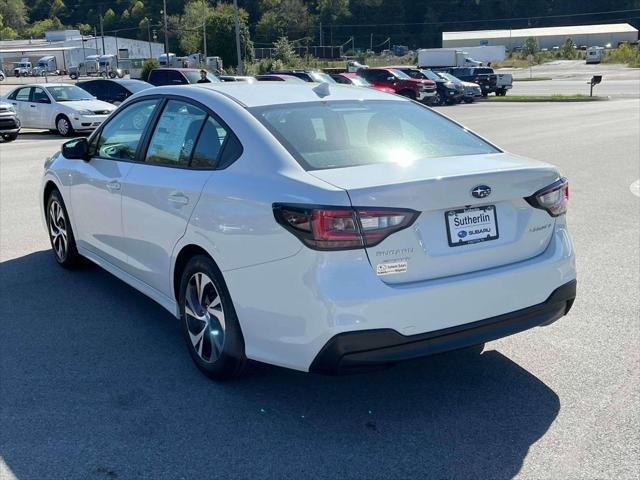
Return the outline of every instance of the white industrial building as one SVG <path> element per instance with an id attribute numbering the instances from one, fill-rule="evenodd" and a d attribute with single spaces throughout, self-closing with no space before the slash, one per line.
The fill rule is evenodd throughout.
<path id="1" fill-rule="evenodd" d="M 64 30 L 58 31 L 45 32 L 45 39 L 16 40 L 0 41 L 0 66 L 6 72 L 11 71 L 14 63 L 19 61 L 23 58 L 28 58 L 34 65 L 42 56 L 51 55 L 56 57 L 58 69 L 67 70 L 73 66 L 78 66 L 86 56 L 108 54 L 117 55 L 119 60 L 147 58 L 157 58 L 164 53 L 164 45 L 160 43 L 114 36 L 82 36 L 78 30 Z"/>
<path id="2" fill-rule="evenodd" d="M 622 42 L 637 42 L 639 30 L 627 23 L 615 24 L 589 25 L 554 27 L 493 30 L 450 32 L 442 32 L 442 48 L 461 48 L 477 46 L 492 46 L 503 45 L 509 50 L 522 46 L 528 37 L 536 38 L 540 47 L 550 49 L 556 46 L 562 46 L 568 37 L 578 46 L 604 46 L 608 44 L 615 47 Z"/>

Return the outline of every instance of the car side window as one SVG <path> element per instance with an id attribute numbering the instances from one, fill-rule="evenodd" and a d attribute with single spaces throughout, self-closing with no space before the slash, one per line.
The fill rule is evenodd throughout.
<path id="1" fill-rule="evenodd" d="M 189 103 L 176 100 L 170 100 L 161 114 L 148 147 L 145 162 L 164 165 L 179 166 L 188 166 L 197 139 L 207 115 L 203 110 Z"/>
<path id="2" fill-rule="evenodd" d="M 48 96 L 43 89 L 38 87 L 34 87 L 32 91 L 31 97 L 31 101 L 35 103 L 50 103 L 49 97 Z"/>
<path id="3" fill-rule="evenodd" d="M 184 84 L 188 83 L 185 79 L 179 72 L 175 71 L 166 71 L 168 79 L 167 84 Z"/>
<path id="4" fill-rule="evenodd" d="M 25 87 L 27 88 L 22 88 L 16 91 L 11 97 L 11 99 L 19 101 L 29 101 L 30 99 L 30 93 L 32 88 L 30 87 Z"/>
<path id="5" fill-rule="evenodd" d="M 118 160 L 135 160 L 137 149 L 149 120 L 152 116 L 161 99 L 150 99 L 137 102 L 120 111 L 106 124 L 99 137 L 96 147 L 96 156 L 103 158 Z"/>
<path id="6" fill-rule="evenodd" d="M 213 117 L 209 116 L 203 128 L 196 146 L 191 163 L 192 168 L 212 168 L 216 167 L 222 146 L 227 138 L 228 134 L 227 130 Z"/>

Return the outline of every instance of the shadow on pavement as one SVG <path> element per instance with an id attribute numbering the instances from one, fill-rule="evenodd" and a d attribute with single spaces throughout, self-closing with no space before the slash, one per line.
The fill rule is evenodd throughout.
<path id="1" fill-rule="evenodd" d="M 159 306 L 95 266 L 71 273 L 56 266 L 50 251 L 42 251 L 0 264 L 0 477 L 3 462 L 17 479 L 128 478 L 440 478 L 511 479 L 519 470 L 530 446 L 546 432 L 561 408 L 557 395 L 530 373 L 496 351 L 488 351 L 478 357 L 457 353 L 411 362 L 381 372 L 345 377 L 323 377 L 252 363 L 247 376 L 233 383 L 215 384 L 195 370 L 183 344 L 178 322 Z"/>

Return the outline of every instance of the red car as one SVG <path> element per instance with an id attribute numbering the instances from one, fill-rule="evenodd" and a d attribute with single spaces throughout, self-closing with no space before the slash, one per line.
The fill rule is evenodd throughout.
<path id="1" fill-rule="evenodd" d="M 358 70 L 357 74 L 376 87 L 384 87 L 392 89 L 396 93 L 421 102 L 429 102 L 437 93 L 435 81 L 425 79 L 415 79 L 396 69 L 392 68 L 366 68 Z"/>
<path id="2" fill-rule="evenodd" d="M 338 83 L 371 88 L 388 93 L 397 93 L 394 89 L 390 87 L 381 85 L 374 85 L 370 83 L 362 77 L 355 73 L 341 73 L 337 74 L 331 74 L 331 77 Z"/>

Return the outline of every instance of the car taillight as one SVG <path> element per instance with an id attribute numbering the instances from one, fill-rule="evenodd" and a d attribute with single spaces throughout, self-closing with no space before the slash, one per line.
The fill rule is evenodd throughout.
<path id="1" fill-rule="evenodd" d="M 531 205 L 531 206 L 546 210 L 551 216 L 556 217 L 566 213 L 569 196 L 569 184 L 567 179 L 563 177 L 552 184 L 540 190 L 531 196 L 524 199 Z"/>
<path id="2" fill-rule="evenodd" d="M 318 250 L 340 250 L 375 246 L 390 235 L 411 225 L 419 215 L 417 211 L 405 209 L 379 208 L 321 207 L 301 205 L 273 204 L 273 210 L 276 221 L 310 248 Z"/>

